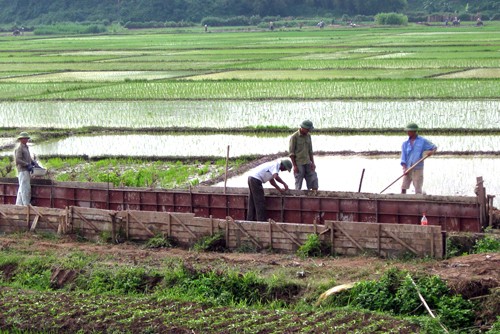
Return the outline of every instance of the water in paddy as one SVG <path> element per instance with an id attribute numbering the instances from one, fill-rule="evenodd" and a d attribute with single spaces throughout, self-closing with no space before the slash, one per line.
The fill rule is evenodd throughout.
<path id="1" fill-rule="evenodd" d="M 489 156 L 477 156 L 473 157 L 436 155 L 425 160 L 423 191 L 428 195 L 465 196 L 475 196 L 474 190 L 477 176 L 482 176 L 484 180 L 484 185 L 488 194 L 495 195 L 494 204 L 497 208 L 500 207 L 500 185 L 498 178 L 498 172 L 500 168 L 500 156 L 493 157 Z M 320 190 L 357 192 L 361 182 L 361 192 L 379 193 L 402 175 L 402 169 L 399 163 L 399 155 L 379 156 L 368 156 L 354 155 L 350 156 L 330 155 L 316 157 L 317 170 Z M 247 187 L 247 178 L 251 171 L 244 174 L 228 179 L 226 185 L 230 187 Z M 293 173 L 285 172 L 280 173 L 281 178 L 293 189 L 294 185 Z M 384 192 L 383 194 L 400 193 L 401 179 Z M 265 184 L 265 188 L 273 188 L 269 182 Z M 224 181 L 215 186 L 224 187 Z M 413 187 L 408 193 L 414 193 Z M 362 181 L 363 168 L 365 170 Z"/>
<path id="2" fill-rule="evenodd" d="M 131 134 L 129 135 L 73 136 L 54 141 L 37 143 L 33 145 L 31 150 L 41 156 L 54 155 L 71 156 L 86 155 L 90 157 L 111 156 L 119 156 L 182 157 L 198 157 L 202 156 L 225 157 L 227 153 L 227 146 L 230 146 L 229 157 L 237 157 L 247 155 L 266 155 L 288 151 L 289 134 L 283 134 L 272 136 L 217 134 L 195 134 L 159 135 Z M 342 152 L 399 152 L 402 143 L 406 138 L 403 132 L 401 136 L 367 135 L 329 135 L 313 134 L 314 151 L 335 153 Z M 425 137 L 437 145 L 440 152 L 465 152 L 486 153 L 500 152 L 500 136 L 491 135 L 473 136 L 446 136 L 430 135 Z M 11 152 L 3 152 L 4 155 Z"/>
<path id="3" fill-rule="evenodd" d="M 228 145 L 230 148 L 230 158 L 245 155 L 268 155 L 281 153 L 286 156 L 289 134 L 270 137 L 251 135 L 208 134 L 186 135 L 137 135 L 75 136 L 51 142 L 44 142 L 31 145 L 31 151 L 41 157 L 51 155 L 73 156 L 86 155 L 90 157 L 101 156 L 116 156 L 199 157 L 209 156 L 225 158 Z M 384 136 L 380 135 L 352 136 L 339 136 L 315 134 L 313 138 L 315 151 L 324 153 L 316 158 L 321 189 L 337 191 L 358 191 L 362 170 L 365 169 L 361 191 L 378 193 L 403 173 L 399 163 L 399 154 L 402 141 L 406 139 L 404 135 Z M 426 160 L 424 189 L 428 194 L 441 195 L 460 195 L 473 196 L 477 176 L 483 176 L 488 194 L 495 195 L 495 205 L 500 208 L 500 185 L 497 172 L 500 168 L 500 136 L 488 136 L 425 136 L 438 146 L 440 154 Z M 227 185 L 233 187 L 246 187 L 247 174 L 229 179 Z M 397 182 L 384 193 L 399 193 L 400 182 Z M 281 173 L 288 185 L 293 186 L 293 176 L 288 173 Z M 3 155 L 12 154 L 10 150 L 2 152 Z"/>

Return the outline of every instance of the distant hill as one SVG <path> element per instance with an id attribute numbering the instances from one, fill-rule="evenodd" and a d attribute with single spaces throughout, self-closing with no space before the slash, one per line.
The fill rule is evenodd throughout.
<path id="1" fill-rule="evenodd" d="M 129 22 L 150 22 L 185 21 L 198 23 L 205 17 L 259 16 L 263 18 L 267 16 L 338 17 L 345 15 L 372 15 L 382 12 L 398 12 L 402 13 L 415 12 L 426 14 L 437 12 L 469 13 L 474 15 L 481 12 L 490 17 L 500 12 L 500 0 L 478 0 L 474 1 L 462 0 L 331 0 L 315 1 L 291 0 L 111 0 L 0 0 L 0 24 L 27 25 L 49 24 L 61 22 L 99 22 L 103 23 L 117 21 L 122 23 Z"/>

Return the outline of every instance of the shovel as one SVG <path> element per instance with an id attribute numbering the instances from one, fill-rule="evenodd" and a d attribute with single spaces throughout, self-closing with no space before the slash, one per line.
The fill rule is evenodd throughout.
<path id="1" fill-rule="evenodd" d="M 385 188 L 380 192 L 380 194 L 382 193 L 403 177 L 412 170 L 421 162 L 423 161 L 431 155 L 429 154 L 427 155 L 426 155 L 420 159 L 409 168 L 400 176 Z"/>

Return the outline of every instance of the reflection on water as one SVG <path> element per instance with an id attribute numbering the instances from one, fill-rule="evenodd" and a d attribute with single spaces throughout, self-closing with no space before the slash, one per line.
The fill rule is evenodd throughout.
<path id="1" fill-rule="evenodd" d="M 497 172 L 500 168 L 500 157 L 467 157 L 433 156 L 425 161 L 423 192 L 430 195 L 461 196 L 475 196 L 474 191 L 477 176 L 483 176 L 487 193 L 496 196 L 494 202 L 496 207 L 500 207 L 500 185 Z M 379 193 L 390 184 L 403 174 L 399 162 L 399 156 L 395 155 L 390 157 L 340 156 L 319 156 L 315 159 L 319 181 L 319 190 L 358 192 L 363 169 L 365 169 L 364 175 L 361 185 L 361 192 Z M 247 187 L 248 173 L 227 180 L 227 187 Z M 294 187 L 293 173 L 281 172 L 280 176 L 290 187 Z M 384 192 L 383 194 L 400 193 L 401 179 Z M 265 188 L 273 188 L 269 182 L 265 184 Z M 224 186 L 223 181 L 215 186 Z M 409 193 L 415 193 L 411 187 Z"/>
<path id="2" fill-rule="evenodd" d="M 214 134 L 180 135 L 152 135 L 135 134 L 131 135 L 85 136 L 70 137 L 52 142 L 43 142 L 39 144 L 34 144 L 31 150 L 40 156 L 53 155 L 69 155 L 73 156 L 86 155 L 90 157 L 109 156 L 150 156 L 167 157 L 204 156 L 225 157 L 227 153 L 227 146 L 230 145 L 230 157 L 236 157 L 246 155 L 267 155 L 286 151 L 288 147 L 289 134 L 284 134 L 273 136 Z M 313 140 L 314 150 L 325 152 L 341 152 L 345 151 L 360 152 L 371 152 L 375 151 L 390 152 L 399 152 L 402 143 L 406 138 L 404 134 L 397 136 L 367 135 L 341 136 L 313 134 Z M 500 136 L 484 135 L 486 136 L 424 136 L 436 144 L 441 152 L 498 152 L 500 148 Z"/>

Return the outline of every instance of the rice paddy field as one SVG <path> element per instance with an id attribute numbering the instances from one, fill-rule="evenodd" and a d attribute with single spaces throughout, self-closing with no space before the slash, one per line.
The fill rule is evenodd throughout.
<path id="1" fill-rule="evenodd" d="M 180 30 L 137 30 L 129 34 L 77 36 L 0 36 L 0 156 L 11 156 L 16 136 L 21 130 L 32 134 L 31 150 L 42 162 L 50 157 L 89 157 L 104 162 L 115 157 L 148 158 L 160 163 L 171 158 L 179 167 L 185 157 L 200 160 L 199 167 L 227 157 L 255 159 L 287 156 L 288 138 L 305 118 L 314 121 L 313 143 L 316 152 L 320 189 L 378 193 L 402 173 L 399 158 L 401 143 L 407 138 L 403 128 L 408 122 L 416 122 L 423 129 L 420 133 L 438 145 L 438 153 L 427 160 L 424 189 L 427 194 L 473 196 L 477 176 L 483 176 L 487 193 L 500 197 L 500 22 L 486 22 L 482 28 L 466 22 L 459 27 L 411 25 L 404 27 L 339 27 L 263 30 Z M 180 303 L 179 295 L 167 296 L 149 303 L 136 290 L 127 298 L 116 299 L 112 293 L 89 298 L 69 290 L 32 293 L 25 285 L 22 289 L 2 289 L 10 328 L 52 332 L 62 328 L 76 332 L 164 332 L 169 330 L 178 332 L 313 333 L 337 332 L 376 333 L 441 333 L 439 320 L 395 317 L 378 311 L 369 316 L 331 306 L 313 307 L 307 300 L 294 306 L 259 304 L 259 308 L 250 310 L 235 299 L 226 310 L 207 304 Z M 306 281 L 298 282 L 311 291 L 319 291 L 327 285 L 317 278 L 316 271 L 323 270 L 330 281 L 333 273 L 353 271 L 349 281 L 372 275 L 379 276 L 388 266 L 369 267 L 380 259 L 366 258 L 361 261 L 348 259 L 341 269 L 323 265 L 323 260 L 307 259 Z M 251 259 L 251 267 L 273 276 L 273 281 L 299 280 L 295 257 L 287 255 L 288 266 L 272 261 L 272 268 L 290 271 L 290 275 L 263 269 L 259 261 L 274 254 L 257 254 L 258 261 Z M 148 279 L 135 265 L 150 261 L 127 251 L 125 265 Z M 134 275 L 119 272 L 108 281 L 134 287 Z M 246 173 L 227 180 L 229 187 L 246 187 Z M 28 278 L 24 281 L 49 283 L 50 269 Z M 81 262 L 81 268 L 93 268 L 80 260 L 82 255 L 65 251 L 68 263 Z M 163 253 L 149 251 L 162 258 L 150 263 L 167 263 L 175 250 L 168 249 Z M 208 265 L 213 269 L 219 260 L 229 267 L 228 256 L 215 253 Z M 8 253 L 18 242 L 4 242 L 1 252 Z M 198 262 L 202 255 L 189 253 L 183 259 Z M 44 255 L 42 267 L 31 261 L 26 267 L 45 268 L 48 259 Z M 292 186 L 293 175 L 282 172 L 283 179 Z M 233 264 L 244 262 L 245 254 L 237 254 Z M 117 268 L 115 260 L 106 255 L 106 264 Z M 113 254 L 124 245 L 105 246 Z M 464 325 L 455 325 L 456 333 L 469 330 Z M 400 192 L 397 183 L 385 193 Z M 30 241 L 28 254 L 39 248 Z M 207 284 L 203 293 L 217 290 Z M 232 298 L 224 292 L 216 298 Z M 131 170 L 140 171 L 136 164 Z"/>
<path id="2" fill-rule="evenodd" d="M 456 27 L 411 25 L 399 28 L 372 27 L 312 29 L 284 29 L 276 31 L 176 31 L 160 30 L 121 35 L 1 37 L 0 64 L 0 127 L 5 130 L 2 140 L 2 155 L 10 155 L 15 131 L 25 130 L 33 132 L 33 150 L 43 160 L 43 156 L 129 156 L 173 158 L 180 157 L 225 157 L 229 145 L 229 157 L 286 154 L 288 137 L 304 119 L 312 119 L 317 130 L 314 136 L 314 149 L 322 155 L 324 173 L 353 159 L 360 165 L 366 164 L 366 157 L 388 163 L 374 169 L 378 179 L 391 166 L 399 166 L 397 154 L 405 137 L 403 127 L 411 121 L 419 124 L 423 134 L 434 142 L 443 156 L 437 155 L 435 160 L 450 161 L 444 156 L 451 156 L 455 172 L 453 179 L 466 179 L 467 189 L 458 189 L 458 181 L 435 185 L 434 193 L 455 193 L 470 194 L 477 176 L 484 176 L 490 192 L 500 196 L 500 187 L 494 170 L 500 158 L 500 24 L 493 22 L 481 27 L 466 25 Z M 470 163 L 476 156 L 487 171 L 480 170 Z M 49 130 L 61 133 L 46 140 L 42 133 Z M 341 186 L 325 182 L 325 187 L 337 189 Z M 438 177 L 444 168 L 436 167 Z"/>

